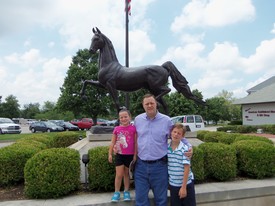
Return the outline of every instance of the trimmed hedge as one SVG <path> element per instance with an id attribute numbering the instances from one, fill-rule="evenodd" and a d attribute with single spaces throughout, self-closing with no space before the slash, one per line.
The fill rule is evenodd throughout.
<path id="1" fill-rule="evenodd" d="M 14 185 L 20 183 L 24 181 L 24 168 L 26 161 L 38 152 L 45 149 L 56 147 L 66 147 L 78 141 L 78 133 L 74 132 L 61 132 L 59 133 L 40 133 L 30 134 L 29 136 L 22 138 L 18 140 L 13 144 L 9 146 L 0 149 L 0 186 L 7 186 Z"/>
<path id="2" fill-rule="evenodd" d="M 45 144 L 47 147 L 48 149 L 50 146 L 50 144 L 52 140 L 52 137 L 46 134 L 42 133 L 40 134 L 30 134 L 30 135 L 20 139 L 16 141 L 16 143 L 20 143 L 34 141 L 40 142 Z"/>
<path id="3" fill-rule="evenodd" d="M 46 145 L 40 142 L 34 141 L 28 141 L 30 142 L 19 143 L 15 143 L 9 146 L 0 149 L 0 186 L 6 186 L 18 184 L 24 180 L 24 168 L 25 164 L 29 158 L 30 158 L 38 152 L 46 148 Z"/>
<path id="4" fill-rule="evenodd" d="M 267 142 L 254 140 L 244 140 L 240 141 L 237 141 L 232 145 L 236 148 L 237 154 L 238 169 L 240 173 L 240 174 L 249 176 L 249 177 L 261 179 L 265 177 L 270 177 L 274 176 L 275 172 L 275 147 Z"/>
<path id="5" fill-rule="evenodd" d="M 65 131 L 67 132 L 61 132 L 49 133 L 51 134 L 51 138 L 50 147 L 53 148 L 64 148 L 69 146 L 78 141 L 79 136 L 80 135 L 76 132 L 69 131 L 71 132 Z"/>
<path id="6" fill-rule="evenodd" d="M 26 195 L 30 198 L 56 198 L 68 194 L 73 191 L 79 189 L 80 183 L 79 176 L 80 178 L 80 159 L 79 152 L 73 149 L 65 148 L 53 148 L 44 150 L 38 153 L 28 160 L 26 164 L 24 169 L 25 185 L 24 191 Z"/>
<path id="7" fill-rule="evenodd" d="M 225 136 L 225 133 L 223 132 L 209 132 L 211 133 L 206 133 L 204 137 L 204 142 L 218 142 L 218 140 L 221 136 Z"/>
<path id="8" fill-rule="evenodd" d="M 234 142 L 245 140 L 251 140 L 262 141 L 268 143 L 272 145 L 274 144 L 273 141 L 265 137 L 250 135 L 240 135 L 236 137 Z"/>
<path id="9" fill-rule="evenodd" d="M 230 180 L 236 177 L 237 173 L 237 168 L 236 151 L 234 147 L 233 146 L 220 143 L 204 143 L 198 146 L 198 147 L 203 150 L 204 154 L 204 165 L 205 173 L 207 178 L 213 178 L 219 181 L 223 181 Z"/>
<path id="10" fill-rule="evenodd" d="M 203 150 L 197 147 L 193 146 L 193 155 L 191 159 L 191 165 L 192 171 L 194 175 L 195 179 L 195 183 L 197 183 L 201 182 L 205 180 L 204 162 L 204 157 Z"/>
<path id="11" fill-rule="evenodd" d="M 89 184 L 89 188 L 90 190 L 101 191 L 112 191 L 114 190 L 115 170 L 115 165 L 108 162 L 108 153 L 109 147 L 107 146 L 100 146 L 102 147 L 93 148 L 88 151 L 88 155 L 90 160 L 88 166 L 88 171 L 89 177 L 88 175 Z"/>
<path id="12" fill-rule="evenodd" d="M 202 141 L 204 141 L 204 138 L 206 134 L 211 133 L 213 132 L 205 130 L 200 130 L 198 131 L 197 132 L 197 138 Z"/>
<path id="13" fill-rule="evenodd" d="M 271 125 L 257 125 L 253 126 L 243 125 L 229 125 L 217 128 L 217 131 L 223 131 L 225 132 L 229 130 L 233 132 L 242 133 L 254 133 L 258 130 L 256 129 L 264 129 L 262 130 L 266 133 L 275 134 L 275 124 Z"/>

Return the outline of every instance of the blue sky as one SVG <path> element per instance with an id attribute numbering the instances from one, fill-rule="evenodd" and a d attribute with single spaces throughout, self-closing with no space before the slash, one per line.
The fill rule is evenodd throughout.
<path id="1" fill-rule="evenodd" d="M 213 97 L 223 90 L 233 92 L 234 98 L 241 98 L 247 95 L 246 90 L 275 75 L 275 1 L 265 0 L 168 0 L 132 0 L 129 21 L 130 66 L 141 66 L 151 64 L 161 64 L 168 60 L 173 62 L 189 82 L 190 89 L 197 89 L 202 92 L 204 99 Z M 2 0 L 0 4 L 0 29 L 0 95 L 4 99 L 11 94 L 17 97 L 20 105 L 39 102 L 42 106 L 45 101 L 56 102 L 60 94 L 60 89 L 62 85 L 72 58 L 79 49 L 89 48 L 92 35 L 92 27 L 98 27 L 113 43 L 119 60 L 123 65 L 125 61 L 125 23 L 124 0 L 26 0 L 22 1 L 14 0 Z"/>

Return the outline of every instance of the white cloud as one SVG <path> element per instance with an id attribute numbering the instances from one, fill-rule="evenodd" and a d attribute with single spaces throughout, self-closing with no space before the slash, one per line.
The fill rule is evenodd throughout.
<path id="1" fill-rule="evenodd" d="M 226 0 L 193 0 L 182 9 L 182 13 L 174 19 L 174 21 L 171 26 L 171 30 L 174 32 L 178 32 L 182 30 L 187 27 L 203 27 L 207 26 L 218 27 L 236 23 L 242 21 L 248 21 L 253 19 L 255 14 L 255 9 L 251 1 L 252 0 L 240 0 L 236 1 Z"/>
<path id="2" fill-rule="evenodd" d="M 8 56 L 5 56 L 4 58 L 9 64 L 13 64 L 18 65 L 25 67 L 31 67 L 35 66 L 44 61 L 44 60 L 41 56 L 40 51 L 37 49 L 29 49 L 31 50 L 27 51 L 21 55 L 17 53 L 14 53 Z"/>
<path id="3" fill-rule="evenodd" d="M 271 31 L 272 34 L 275 34 L 275 24 L 274 22 L 273 27 Z"/>
<path id="4" fill-rule="evenodd" d="M 275 64 L 274 60 L 275 48 L 275 37 L 274 39 L 262 41 L 260 45 L 256 48 L 256 50 L 255 54 L 251 55 L 250 57 L 246 58 L 243 59 L 244 68 L 246 73 L 251 74 L 256 73 L 262 71 L 269 72 L 274 74 L 275 72 Z"/>

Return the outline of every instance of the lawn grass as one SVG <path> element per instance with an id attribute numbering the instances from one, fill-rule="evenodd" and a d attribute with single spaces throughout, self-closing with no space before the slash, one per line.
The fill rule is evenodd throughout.
<path id="1" fill-rule="evenodd" d="M 20 134 L 1 134 L 0 137 L 0 143 L 3 142 L 10 142 L 8 141 L 12 142 L 22 138 L 27 137 L 31 135 L 33 135 L 33 133 L 22 133 Z M 79 137 L 80 135 L 85 138 L 86 136 L 86 131 L 73 131 L 79 133 Z M 49 135 L 54 135 L 55 132 L 51 132 L 53 133 L 46 133 Z M 36 133 L 39 134 L 39 132 Z"/>
<path id="2" fill-rule="evenodd" d="M 17 140 L 28 136 L 32 134 L 31 133 L 28 133 L 24 134 L 1 134 L 0 137 L 0 142 L 3 141 L 15 141 Z"/>

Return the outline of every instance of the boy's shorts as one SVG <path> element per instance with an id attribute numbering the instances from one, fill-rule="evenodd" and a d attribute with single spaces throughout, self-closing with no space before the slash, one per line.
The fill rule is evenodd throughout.
<path id="1" fill-rule="evenodd" d="M 125 165 L 128 169 L 131 162 L 133 159 L 133 155 L 128 155 L 116 154 L 115 157 L 115 165 L 118 166 L 124 165 L 124 167 Z"/>

